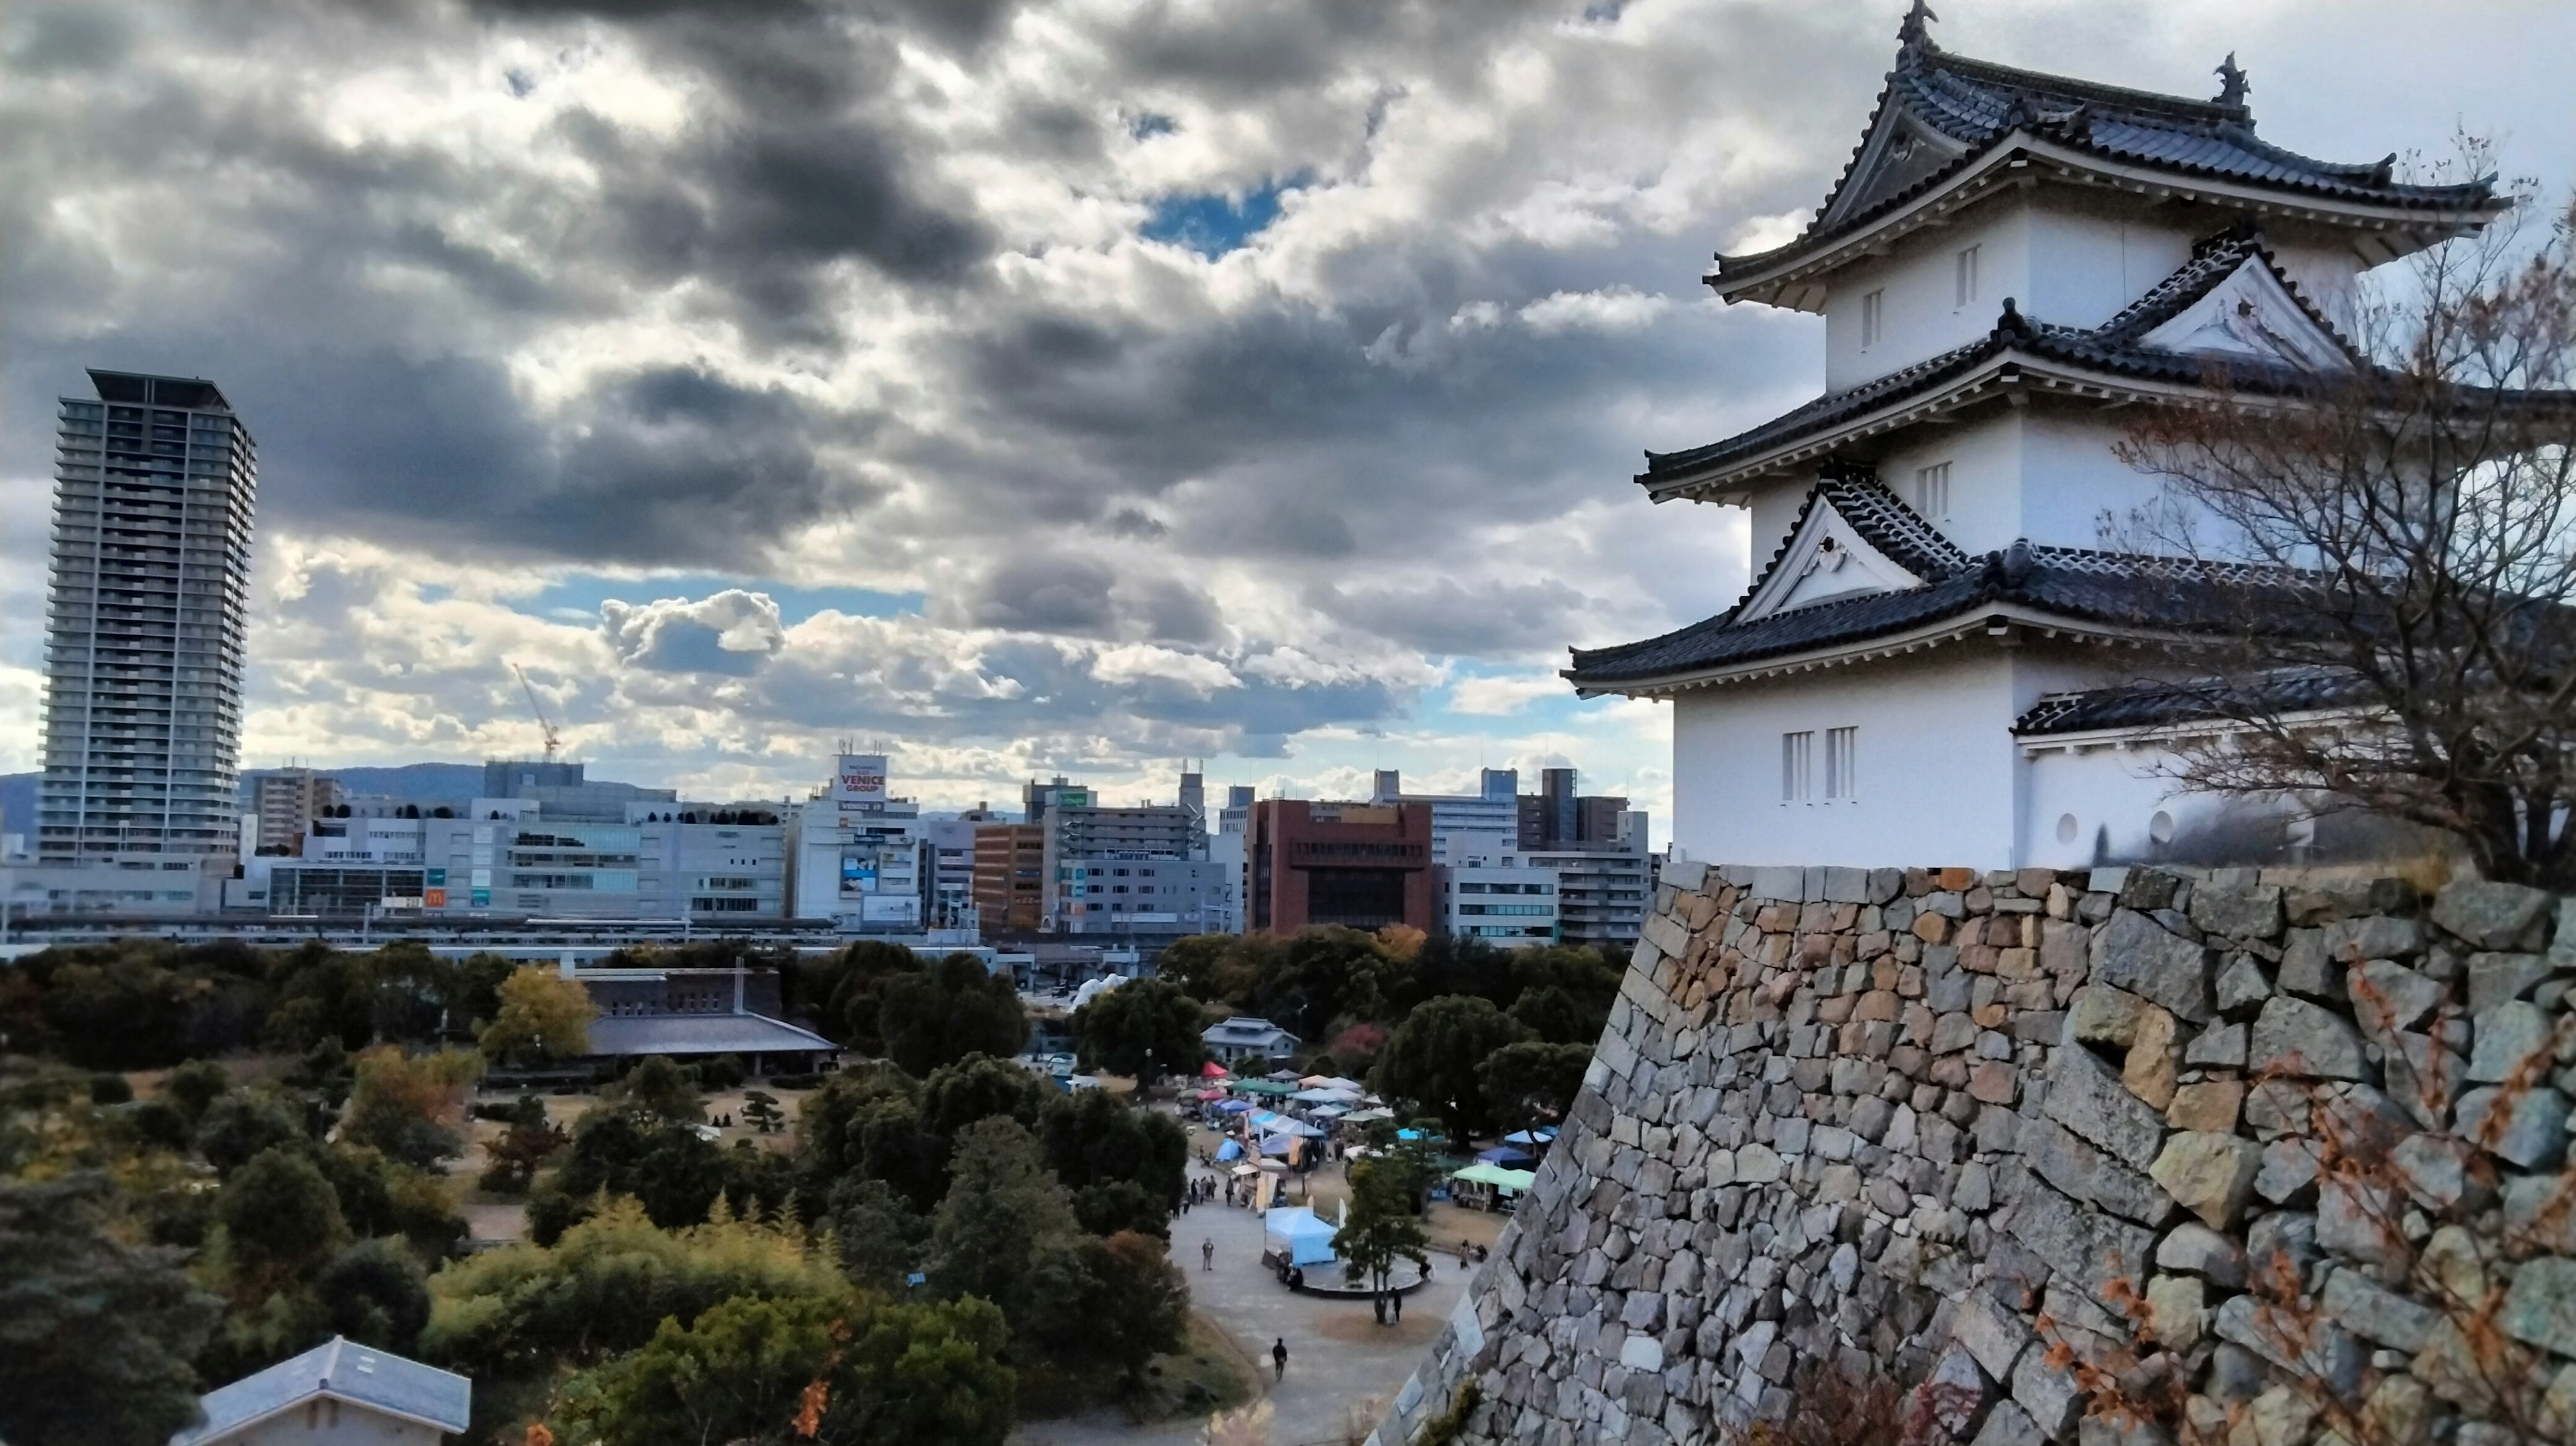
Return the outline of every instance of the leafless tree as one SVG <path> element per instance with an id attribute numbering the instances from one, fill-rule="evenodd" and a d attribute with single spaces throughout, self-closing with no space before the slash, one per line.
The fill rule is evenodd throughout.
<path id="1" fill-rule="evenodd" d="M 2225 624 L 2164 642 L 2152 671 L 2194 711 L 2223 725 L 2178 752 L 2174 774 L 2198 792 L 2299 797 L 2318 810 L 2360 808 L 2452 835 L 2486 876 L 2569 888 L 2576 879 L 2576 393 L 2576 209 L 2548 219 L 2528 201 L 2485 233 L 2421 252 L 2400 284 L 2363 294 L 2352 326 L 2352 368 L 2210 367 L 2206 400 L 2144 409 L 2119 447 L 2124 461 L 2164 480 L 2164 500 L 2108 529 L 2143 549 L 2208 563 L 2200 578 L 2235 596 Z"/>

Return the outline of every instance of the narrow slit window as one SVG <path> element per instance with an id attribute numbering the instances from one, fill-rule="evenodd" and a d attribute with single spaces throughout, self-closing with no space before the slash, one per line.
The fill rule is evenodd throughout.
<path id="1" fill-rule="evenodd" d="M 1828 730 L 1826 737 L 1826 799 L 1850 801 L 1857 797 L 1856 780 L 1857 726 L 1845 726 Z"/>
<path id="2" fill-rule="evenodd" d="M 1784 732 L 1782 740 L 1782 802 L 1787 803 L 1807 802 L 1812 798 L 1812 749 L 1814 736 L 1812 731 Z"/>
<path id="3" fill-rule="evenodd" d="M 1928 521 L 1945 524 L 1949 519 L 1951 463 L 1944 462 L 1918 468 L 1915 477 L 1915 504 L 1918 514 Z"/>
<path id="4" fill-rule="evenodd" d="M 1883 336 L 1883 310 L 1884 288 L 1868 292 L 1861 298 L 1861 346 L 1865 349 L 1876 346 Z"/>
<path id="5" fill-rule="evenodd" d="M 1964 310 L 1979 299 L 1979 276 L 1980 246 L 1971 245 L 1958 252 L 1956 259 L 1956 306 Z"/>

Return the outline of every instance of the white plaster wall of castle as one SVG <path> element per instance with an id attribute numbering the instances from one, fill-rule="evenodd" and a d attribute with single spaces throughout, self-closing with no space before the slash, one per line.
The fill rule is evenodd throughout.
<path id="1" fill-rule="evenodd" d="M 1857 867 L 1887 866 L 1930 848 L 1979 868 L 2015 868 L 2020 855 L 2022 761 L 2010 742 L 2010 725 L 2044 693 L 2100 684 L 2102 660 L 2080 651 L 2032 646 L 2001 650 L 1979 640 L 1872 664 L 1681 693 L 1675 700 L 1675 842 L 1690 858 L 1739 858 L 1750 864 L 1824 863 Z M 1849 792 L 1837 797 L 1837 729 L 1849 729 Z M 1792 781 L 1791 735 L 1804 734 L 1803 786 Z"/>
<path id="2" fill-rule="evenodd" d="M 2050 747 L 2026 757 L 2023 833 L 2028 846 L 2019 866 L 2073 868 L 2158 858 L 2221 825 L 2230 805 L 2215 796 L 2182 792 L 2172 773 L 2173 754 L 2153 743 L 2129 746 Z"/>
<path id="3" fill-rule="evenodd" d="M 2033 320 L 2068 326 L 2097 327 L 2188 261 L 2195 238 L 2186 228 L 2148 225 L 2122 218 L 2118 201 L 2051 191 L 2043 209 L 2016 195 L 1983 201 L 1951 224 L 1926 228 L 1903 239 L 1885 259 L 1852 265 L 1834 276 L 1827 302 L 1827 392 L 1838 392 L 1976 340 L 1991 332 L 2006 296 Z M 1974 262 L 1962 266 L 1961 254 L 1974 247 Z M 1876 309 L 1875 335 L 1866 314 Z"/>

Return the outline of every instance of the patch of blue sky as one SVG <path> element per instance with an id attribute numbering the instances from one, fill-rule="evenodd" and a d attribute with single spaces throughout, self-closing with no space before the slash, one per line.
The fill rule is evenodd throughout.
<path id="1" fill-rule="evenodd" d="M 1128 129 L 1132 139 L 1141 141 L 1154 136 L 1175 133 L 1179 129 L 1177 121 L 1173 117 L 1160 113 L 1147 111 L 1138 113 L 1129 120 Z"/>
<path id="2" fill-rule="evenodd" d="M 1277 219 L 1284 193 L 1307 185 L 1312 177 L 1304 173 L 1272 181 L 1241 196 L 1218 193 L 1183 193 L 1158 199 L 1140 233 L 1145 239 L 1179 245 L 1212 259 L 1242 248 Z"/>
<path id="3" fill-rule="evenodd" d="M 613 598 L 634 604 L 675 597 L 697 600 L 732 587 L 768 595 L 779 606 L 782 622 L 790 627 L 824 611 L 878 618 L 921 613 L 926 603 L 925 594 L 842 587 L 803 588 L 770 581 L 703 575 L 678 575 L 633 579 L 590 574 L 573 574 L 557 579 L 536 594 L 517 603 L 519 610 L 569 621 L 595 621 L 604 602 Z"/>

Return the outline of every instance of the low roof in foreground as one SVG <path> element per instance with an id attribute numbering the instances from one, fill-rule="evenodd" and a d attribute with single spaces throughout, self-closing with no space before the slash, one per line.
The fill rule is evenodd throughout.
<path id="1" fill-rule="evenodd" d="M 215 1442 L 308 1400 L 328 1396 L 453 1433 L 465 1432 L 470 1418 L 472 1384 L 467 1378 L 336 1336 L 331 1341 L 204 1395 L 205 1423 L 173 1436 L 171 1446 L 195 1446 Z"/>

